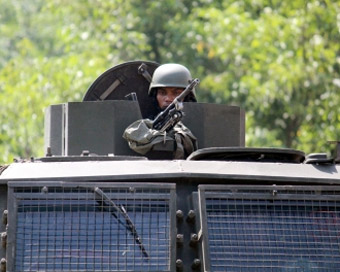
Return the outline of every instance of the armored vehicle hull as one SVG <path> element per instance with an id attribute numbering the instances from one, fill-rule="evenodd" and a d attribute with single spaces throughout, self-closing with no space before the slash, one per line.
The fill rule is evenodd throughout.
<path id="1" fill-rule="evenodd" d="M 7 229 L 2 225 L 3 233 L 7 233 L 6 252 L 2 248 L 2 257 L 7 259 L 7 271 L 174 271 L 178 270 L 223 271 L 290 271 L 286 268 L 304 271 L 334 271 L 339 267 L 340 193 L 340 166 L 288 163 L 220 161 L 197 161 L 103 160 L 77 161 L 75 157 L 73 161 L 38 161 L 12 164 L 1 175 L 2 208 L 8 210 Z M 121 207 L 125 210 L 134 227 L 133 232 L 129 227 Z M 101 194 L 96 193 L 96 188 L 100 188 Z"/>

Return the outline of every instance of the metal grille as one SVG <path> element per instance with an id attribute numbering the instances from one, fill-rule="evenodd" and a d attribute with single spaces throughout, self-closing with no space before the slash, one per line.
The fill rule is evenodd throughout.
<path id="1" fill-rule="evenodd" d="M 110 183 L 95 187 L 62 185 L 32 186 L 16 186 L 10 191 L 15 198 L 13 208 L 17 212 L 13 222 L 8 222 L 15 225 L 14 271 L 170 271 L 171 259 L 175 258 L 171 253 L 171 229 L 175 199 L 174 194 L 174 187 L 165 185 L 118 185 Z"/>
<path id="2" fill-rule="evenodd" d="M 339 271 L 340 267 L 340 194 L 339 187 L 327 188 L 317 187 L 251 186 L 200 186 L 201 217 L 207 220 L 201 220 L 202 227 L 205 234 L 203 251 L 205 263 L 205 270 L 210 271 L 328 271 Z"/>

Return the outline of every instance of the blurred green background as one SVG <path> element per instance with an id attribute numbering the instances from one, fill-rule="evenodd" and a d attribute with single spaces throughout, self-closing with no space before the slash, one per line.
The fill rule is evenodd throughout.
<path id="1" fill-rule="evenodd" d="M 318 1 L 246 0 L 242 1 L 220 0 L 169 0 L 163 1 L 139 0 L 114 0 L 110 1 L 90 0 L 71 1 L 67 0 L 11 0 L 0 0 L 0 163 L 9 163 L 16 157 L 28 158 L 32 156 L 43 156 L 43 127 L 44 110 L 48 105 L 73 101 L 80 101 L 93 81 L 107 69 L 124 62 L 134 60 L 146 60 L 160 63 L 175 62 L 183 64 L 191 70 L 193 76 L 202 79 L 197 93 L 200 101 L 241 106 L 246 112 L 246 145 L 254 147 L 272 146 L 301 149 L 307 153 L 330 151 L 327 140 L 340 140 L 340 1 L 323 0 Z"/>

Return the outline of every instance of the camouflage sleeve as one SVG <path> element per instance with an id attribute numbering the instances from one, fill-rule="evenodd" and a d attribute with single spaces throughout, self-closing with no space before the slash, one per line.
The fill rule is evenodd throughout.
<path id="1" fill-rule="evenodd" d="M 134 122 L 124 131 L 123 138 L 127 140 L 129 147 L 136 152 L 140 154 L 144 155 L 152 150 L 154 146 L 160 143 L 164 143 L 168 141 L 175 141 L 176 143 L 174 153 L 174 159 L 184 159 L 197 149 L 197 140 L 190 130 L 180 122 L 173 128 L 173 130 L 167 133 L 152 129 L 152 121 L 149 119 L 142 119 Z"/>

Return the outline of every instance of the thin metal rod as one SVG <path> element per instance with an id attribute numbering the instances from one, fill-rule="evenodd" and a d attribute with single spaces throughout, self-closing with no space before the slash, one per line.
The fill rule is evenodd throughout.
<path id="1" fill-rule="evenodd" d="M 144 256 L 147 258 L 149 257 L 147 252 L 145 248 L 142 243 L 142 241 L 136 230 L 135 226 L 129 216 L 126 210 L 123 206 L 118 206 L 98 187 L 94 187 L 94 192 L 103 199 L 107 201 L 111 207 L 113 207 L 117 213 L 122 215 L 124 218 L 126 223 L 125 225 L 126 227 L 130 232 L 133 236 L 136 242 L 140 248 Z M 119 219 L 118 215 L 116 213 L 112 212 L 111 213 L 116 219 L 117 217 L 118 222 L 122 223 Z"/>

